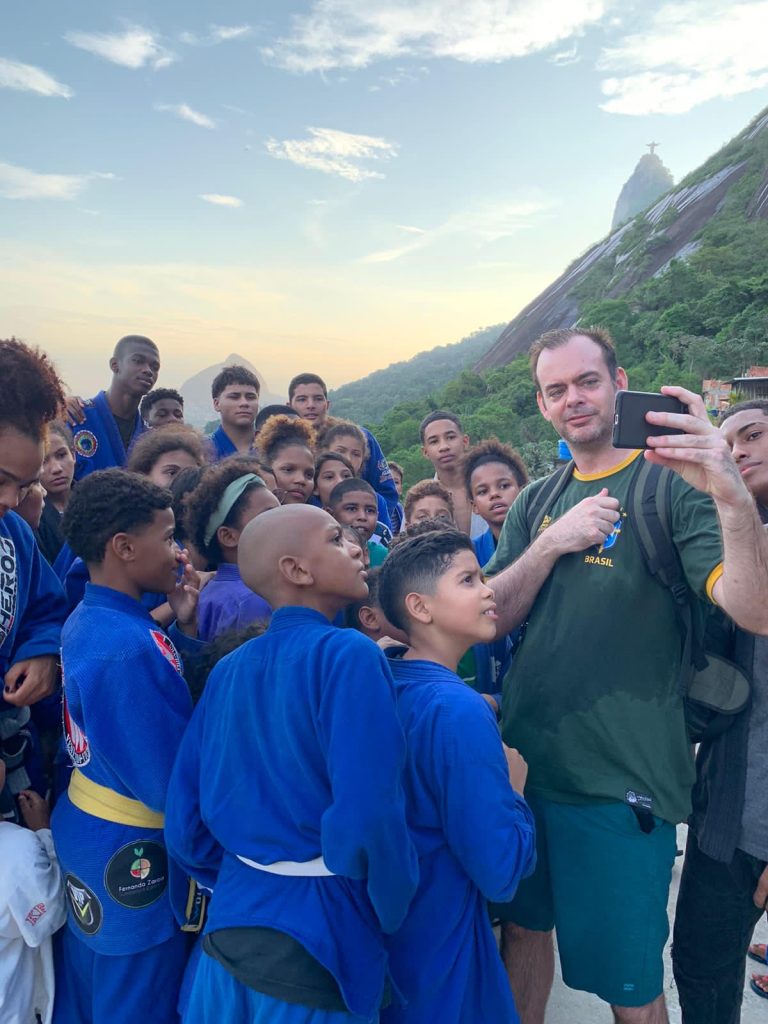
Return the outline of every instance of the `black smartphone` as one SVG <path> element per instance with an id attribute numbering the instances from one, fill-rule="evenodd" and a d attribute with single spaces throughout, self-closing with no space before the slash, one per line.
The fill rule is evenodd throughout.
<path id="1" fill-rule="evenodd" d="M 689 408 L 676 398 L 658 393 L 619 391 L 616 396 L 612 443 L 614 447 L 624 449 L 647 448 L 647 437 L 652 436 L 674 435 L 686 433 L 681 429 L 654 425 L 647 422 L 644 416 L 651 411 L 685 414 Z"/>

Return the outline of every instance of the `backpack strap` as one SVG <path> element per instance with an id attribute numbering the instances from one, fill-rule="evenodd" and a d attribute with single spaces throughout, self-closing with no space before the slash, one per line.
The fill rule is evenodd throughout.
<path id="1" fill-rule="evenodd" d="M 547 477 L 530 502 L 527 509 L 527 520 L 529 531 L 530 543 L 535 539 L 546 516 L 570 481 L 574 470 L 574 464 L 572 460 Z"/>
<path id="2" fill-rule="evenodd" d="M 704 668 L 707 663 L 701 637 L 695 625 L 692 604 L 693 600 L 672 535 L 672 470 L 649 462 L 641 457 L 630 484 L 627 501 L 630 525 L 635 535 L 644 562 L 649 573 L 670 592 L 674 602 L 675 614 L 683 641 L 683 647 L 678 687 L 681 696 L 685 697 L 695 670 Z"/>

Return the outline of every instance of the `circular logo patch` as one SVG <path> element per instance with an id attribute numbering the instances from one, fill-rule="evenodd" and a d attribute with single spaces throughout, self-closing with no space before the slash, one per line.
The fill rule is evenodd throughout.
<path id="1" fill-rule="evenodd" d="M 76 432 L 74 436 L 73 442 L 76 453 L 85 458 L 91 458 L 96 454 L 99 444 L 96 436 L 91 430 L 83 429 Z"/>
<path id="2" fill-rule="evenodd" d="M 167 854 L 165 848 L 157 842 L 149 841 L 140 841 L 124 846 L 114 854 L 108 863 L 105 873 L 105 887 L 110 896 L 119 904 L 129 909 L 141 909 L 150 905 L 161 897 L 167 886 Z"/>
<path id="3" fill-rule="evenodd" d="M 62 704 L 63 730 L 66 748 L 72 762 L 77 767 L 82 767 L 88 764 L 90 760 L 90 750 L 87 738 L 77 724 L 73 722 L 69 714 L 66 696 L 63 697 Z"/>
<path id="4" fill-rule="evenodd" d="M 98 932 L 101 927 L 103 919 L 103 912 L 101 904 L 94 892 L 77 877 L 68 873 L 65 877 L 65 887 L 73 919 L 78 928 L 87 935 L 92 935 Z"/>

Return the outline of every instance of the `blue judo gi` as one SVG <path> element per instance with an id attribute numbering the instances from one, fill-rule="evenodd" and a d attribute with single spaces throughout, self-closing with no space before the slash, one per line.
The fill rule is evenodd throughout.
<path id="1" fill-rule="evenodd" d="M 408 752 L 404 779 L 409 824 L 419 855 L 420 885 L 401 929 L 387 940 L 394 983 L 408 1003 L 396 1002 L 382 1013 L 382 1024 L 512 1024 L 518 1020 L 505 970 L 498 952 L 485 902 L 510 900 L 520 880 L 533 872 L 536 857 L 533 815 L 524 800 L 512 790 L 497 724 L 487 703 L 448 669 L 428 661 L 391 658 L 399 715 L 405 732 Z"/>
<path id="2" fill-rule="evenodd" d="M 0 687 L 8 670 L 17 662 L 44 655 L 58 656 L 62 626 L 67 616 L 67 607 L 62 588 L 52 569 L 40 553 L 32 529 L 14 512 L 8 511 L 0 520 Z M 6 763 L 7 776 L 5 789 L 0 794 L 0 818 L 18 822 L 19 816 L 14 797 L 20 790 L 32 787 L 43 791 L 42 762 L 29 706 L 18 708 L 4 701 L 0 688 L 0 755 Z"/>
<path id="3" fill-rule="evenodd" d="M 67 792 L 58 801 L 52 819 L 52 830 L 65 884 L 69 918 L 58 948 L 55 1024 L 133 1024 L 140 1020 L 169 1024 L 178 1020 L 176 1006 L 188 952 L 188 937 L 180 931 L 174 911 L 186 902 L 187 879 L 167 855 L 162 825 L 172 764 L 192 708 L 176 647 L 139 602 L 117 591 L 88 582 L 83 600 L 69 618 L 62 633 L 62 661 L 64 677 L 64 739 L 74 770 Z M 201 645 L 172 629 L 171 633 L 181 645 L 199 650 Z"/>
<path id="4" fill-rule="evenodd" d="M 218 428 L 205 438 L 206 439 L 210 463 L 216 463 L 233 455 L 238 454 L 238 450 L 224 430 L 221 424 Z M 247 454 L 256 454 L 255 446 L 252 444 Z"/>
<path id="5" fill-rule="evenodd" d="M 378 442 L 372 433 L 367 428 L 361 427 L 367 439 L 369 453 L 368 457 L 361 469 L 361 477 L 371 484 L 376 492 L 383 497 L 386 503 L 388 512 L 386 523 L 391 529 L 393 523 L 397 518 L 397 507 L 399 503 L 399 499 L 393 478 L 386 458 Z"/>
<path id="6" fill-rule="evenodd" d="M 212 673 L 183 740 L 172 776 L 167 805 L 166 838 L 173 856 L 193 878 L 213 889 L 205 934 L 236 927 L 267 927 L 291 936 L 333 975 L 353 1019 L 378 1020 L 388 964 L 382 934 L 399 928 L 416 886 L 416 857 L 407 831 L 401 779 L 404 745 L 386 660 L 375 644 L 355 631 L 335 629 L 318 611 L 288 606 L 274 612 L 269 630 L 221 660 Z M 280 1012 L 265 1019 L 290 1022 L 351 1020 L 347 1014 L 332 1014 L 264 996 L 244 986 L 204 954 L 185 1022 L 228 1020 L 228 1024 L 262 1019 L 255 1009 L 277 1002 Z M 263 866 L 286 861 L 301 865 L 297 876 L 265 871 L 245 863 L 241 857 Z M 321 857 L 331 875 L 310 878 L 305 866 Z"/>
<path id="7" fill-rule="evenodd" d="M 201 641 L 210 642 L 223 633 L 230 630 L 240 630 L 256 622 L 263 621 L 267 624 L 271 616 L 271 607 L 264 599 L 255 593 L 243 583 L 237 564 L 222 563 L 218 568 L 215 575 L 201 591 L 198 608 L 198 636 Z"/>
<path id="8" fill-rule="evenodd" d="M 74 479 L 78 481 L 95 471 L 115 467 L 123 467 L 127 460 L 127 453 L 107 399 L 106 391 L 102 391 L 93 398 L 86 401 L 84 410 L 85 420 L 82 424 L 74 428 L 73 438 L 76 461 Z M 139 436 L 149 429 L 137 411 L 131 444 L 135 443 Z"/>

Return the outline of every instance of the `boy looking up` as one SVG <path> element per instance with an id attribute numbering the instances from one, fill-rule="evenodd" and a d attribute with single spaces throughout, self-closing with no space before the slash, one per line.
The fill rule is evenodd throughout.
<path id="1" fill-rule="evenodd" d="M 519 493 L 528 482 L 527 468 L 518 452 L 493 437 L 471 448 L 463 461 L 463 473 L 466 490 L 472 504 L 473 512 L 480 516 L 488 526 L 487 530 L 473 540 L 479 563 L 485 565 L 493 554 L 508 511 Z"/>
<path id="2" fill-rule="evenodd" d="M 90 575 L 83 599 L 62 630 L 62 661 L 65 680 L 63 712 L 64 738 L 73 769 L 68 789 L 55 806 L 52 829 L 65 884 L 69 915 L 57 958 L 56 1024 L 126 1024 L 140 1020 L 169 1024 L 177 1023 L 176 1003 L 187 956 L 187 937 L 180 931 L 172 909 L 184 900 L 166 850 L 163 829 L 167 787 L 174 758 L 192 708 L 175 645 L 139 602 L 144 591 L 167 592 L 176 617 L 173 639 L 195 648 L 197 577 L 174 542 L 170 493 L 139 476 L 115 469 L 91 475 L 76 488 L 64 514 L 63 531 L 74 552 L 85 561 Z"/>
<path id="3" fill-rule="evenodd" d="M 326 419 L 330 405 L 326 383 L 318 375 L 311 373 L 302 373 L 293 378 L 289 385 L 289 406 L 303 418 L 308 420 L 316 431 L 320 431 Z M 373 486 L 376 492 L 384 498 L 390 518 L 397 507 L 399 499 L 389 467 L 378 442 L 371 432 L 361 426 L 368 448 L 366 458 L 359 475 Z"/>
<path id="4" fill-rule="evenodd" d="M 471 502 L 467 494 L 462 471 L 464 456 L 469 446 L 469 436 L 463 432 L 459 418 L 453 412 L 438 410 L 427 415 L 419 426 L 423 454 L 432 464 L 435 470 L 435 480 L 448 490 L 453 500 L 454 519 L 457 528 L 474 538 L 481 535 L 487 528 L 484 520 L 473 512 Z"/>
<path id="5" fill-rule="evenodd" d="M 503 747 L 493 713 L 482 697 L 463 684 L 455 672 L 460 658 L 471 645 L 493 641 L 497 624 L 492 590 L 485 584 L 469 537 L 453 528 L 412 537 L 396 546 L 379 572 L 379 601 L 388 621 L 408 635 L 410 649 L 389 661 L 395 681 L 399 715 L 406 735 L 407 758 L 404 778 L 409 825 L 419 854 L 420 884 L 402 928 L 388 942 L 393 980 L 408 1004 L 390 1007 L 381 1017 L 386 1024 L 469 1024 L 478 1021 L 510 1024 L 518 1019 L 487 911 L 486 900 L 507 901 L 535 865 L 534 819 L 522 796 L 528 766 L 517 752 Z"/>
<path id="6" fill-rule="evenodd" d="M 260 384 L 255 374 L 242 365 L 231 365 L 221 370 L 214 379 L 211 386 L 214 410 L 220 415 L 220 426 L 210 435 L 211 461 L 215 462 L 236 453 L 246 454 L 252 451 L 255 433 L 255 420 L 258 413 Z"/>
<path id="7" fill-rule="evenodd" d="M 74 431 L 74 445 L 76 457 L 75 480 L 79 481 L 94 471 L 125 465 L 131 444 L 147 429 L 139 411 L 140 400 L 154 387 L 160 370 L 159 350 L 151 339 L 137 335 L 128 335 L 118 341 L 109 362 L 112 378 L 109 388 L 84 403 L 78 397 L 70 396 L 67 400 L 67 412 Z"/>
<path id="8" fill-rule="evenodd" d="M 211 674 L 179 752 L 169 793 L 167 833 L 173 854 L 197 880 L 214 889 L 200 961 L 185 1021 L 189 1024 L 227 1020 L 228 1024 L 246 1024 L 261 1019 L 308 1024 L 360 1024 L 377 1020 L 385 988 L 386 960 L 382 934 L 399 928 L 416 886 L 415 856 L 407 831 L 400 777 L 405 748 L 386 660 L 376 646 L 355 631 L 334 628 L 330 621 L 350 602 L 367 594 L 361 549 L 346 542 L 340 525 L 321 509 L 299 504 L 266 511 L 245 526 L 238 547 L 242 579 L 270 602 L 274 612 L 269 630 L 221 661 Z"/>

